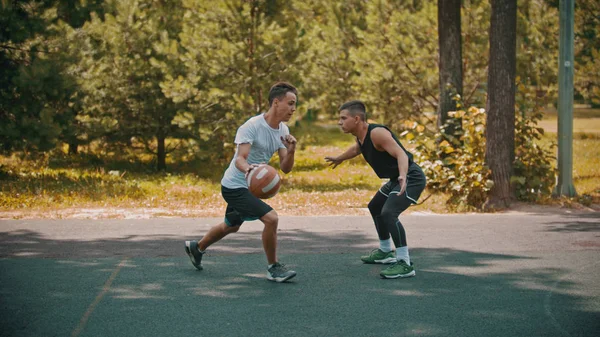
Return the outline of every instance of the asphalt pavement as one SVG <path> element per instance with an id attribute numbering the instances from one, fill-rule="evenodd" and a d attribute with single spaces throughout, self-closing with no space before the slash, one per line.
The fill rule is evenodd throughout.
<path id="1" fill-rule="evenodd" d="M 257 221 L 245 223 L 241 230 L 211 247 L 203 259 L 204 271 L 196 271 L 184 251 L 184 239 L 199 239 L 211 226 L 221 222 L 220 218 L 164 218 L 125 220 L 0 220 L 0 336 L 503 336 L 600 336 L 600 213 L 564 213 L 542 214 L 409 215 L 400 217 L 407 231 L 411 256 L 416 268 L 416 278 L 384 280 L 378 276 L 383 266 L 362 264 L 358 257 L 379 245 L 370 217 L 281 217 L 279 228 L 279 260 L 299 273 L 291 282 L 280 284 L 266 281 L 266 262 L 260 239 L 262 224 Z"/>

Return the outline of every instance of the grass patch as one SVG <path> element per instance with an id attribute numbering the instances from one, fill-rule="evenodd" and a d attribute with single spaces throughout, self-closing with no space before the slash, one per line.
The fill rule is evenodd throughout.
<path id="1" fill-rule="evenodd" d="M 0 158 L 0 210 L 60 208 L 81 207 L 177 207 L 177 205 L 195 205 L 197 200 L 201 200 L 214 195 L 219 185 L 208 179 L 203 179 L 191 174 L 172 175 L 167 173 L 163 174 L 131 173 L 124 171 L 109 171 L 102 169 L 71 168 L 71 169 L 46 167 L 40 168 L 35 165 L 28 166 L 27 162 L 11 160 Z"/>
<path id="2" fill-rule="evenodd" d="M 591 135 L 583 133 L 574 133 L 573 142 L 573 181 L 577 194 L 584 199 L 589 199 L 589 203 L 600 203 L 600 170 L 598 169 L 600 166 L 600 133 Z M 549 146 L 552 142 L 557 143 L 557 133 L 549 132 L 542 138 L 542 146 Z M 553 162 L 556 168 L 557 161 Z"/>
<path id="3" fill-rule="evenodd" d="M 600 118 L 600 108 L 594 108 L 584 105 L 575 105 L 573 109 L 573 118 L 577 119 Z M 549 107 L 544 110 L 545 118 L 552 118 L 556 119 L 558 112 L 555 107 Z"/>
<path id="4" fill-rule="evenodd" d="M 573 140 L 573 160 L 574 164 L 573 175 L 573 180 L 577 193 L 581 195 L 591 195 L 596 201 L 600 201 L 600 139 L 596 138 L 590 138 L 580 139 L 582 138 Z"/>
<path id="5" fill-rule="evenodd" d="M 573 124 L 574 139 L 579 134 L 584 133 L 582 134 L 595 135 L 596 138 L 600 133 L 600 118 L 588 118 L 586 119 L 574 119 Z M 540 121 L 539 125 L 547 132 L 556 133 L 558 128 L 558 122 L 556 118 L 548 118 Z"/>
<path id="6" fill-rule="evenodd" d="M 67 217 L 82 213 L 81 209 L 93 209 L 96 215 L 110 209 L 152 209 L 153 216 L 223 216 L 225 204 L 220 194 L 220 178 L 227 164 L 196 161 L 169 163 L 170 173 L 158 173 L 153 170 L 151 159 L 141 160 L 131 154 L 125 153 L 101 157 L 93 154 L 85 153 L 70 157 L 59 150 L 37 159 L 23 159 L 16 156 L 0 157 L 0 207 L 1 217 L 20 217 L 27 212 L 38 217 Z M 301 123 L 292 127 L 291 131 L 299 141 L 294 171 L 284 176 L 281 192 L 268 202 L 282 215 L 318 215 L 327 214 L 368 215 L 367 204 L 384 180 L 379 179 L 360 156 L 332 170 L 324 160 L 324 156 L 335 156 L 346 150 L 355 141 L 352 136 L 341 132 L 336 125 Z M 580 199 L 596 203 L 600 201 L 600 118 L 591 117 L 584 120 L 576 119 L 574 125 L 585 125 L 590 128 L 589 132 L 575 132 L 573 145 L 574 183 Z M 448 211 L 445 204 L 448 196 L 436 194 L 423 204 L 411 207 L 409 211 L 444 213 Z M 556 142 L 556 133 L 548 130 L 540 145 L 548 146 L 552 141 Z M 275 155 L 271 164 L 278 167 L 278 159 Z M 553 121 L 547 118 L 542 125 L 550 125 Z M 122 217 L 121 213 L 113 213 L 109 217 Z M 425 191 L 422 197 L 429 196 L 429 192 Z"/>
<path id="7" fill-rule="evenodd" d="M 574 139 L 580 133 L 595 135 L 600 134 L 600 109 L 583 106 L 575 106 L 573 110 L 573 125 Z M 549 107 L 544 112 L 544 119 L 540 122 L 539 126 L 543 127 L 546 132 L 556 133 L 558 125 L 558 111 L 553 107 Z"/>

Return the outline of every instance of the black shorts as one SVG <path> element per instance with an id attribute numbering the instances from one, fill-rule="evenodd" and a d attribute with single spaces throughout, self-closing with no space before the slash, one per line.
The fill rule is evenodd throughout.
<path id="1" fill-rule="evenodd" d="M 425 188 L 426 184 L 426 178 L 423 171 L 416 163 L 412 163 L 409 167 L 407 174 L 407 184 L 406 188 L 405 193 L 406 198 L 410 200 L 410 202 L 416 204 L 421 194 Z M 387 197 L 391 194 L 399 194 L 400 188 L 397 178 L 396 179 L 392 179 L 381 187 L 379 191 L 381 193 Z"/>
<path id="2" fill-rule="evenodd" d="M 274 209 L 260 199 L 251 194 L 247 188 L 243 188 L 231 189 L 221 186 L 222 195 L 227 204 L 225 215 L 225 222 L 227 226 L 234 227 L 240 226 L 245 221 L 250 221 L 259 219 Z"/>

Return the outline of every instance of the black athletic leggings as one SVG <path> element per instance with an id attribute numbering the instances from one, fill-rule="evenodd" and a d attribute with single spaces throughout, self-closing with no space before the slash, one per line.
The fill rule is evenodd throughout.
<path id="1" fill-rule="evenodd" d="M 398 219 L 399 215 L 407 209 L 412 203 L 416 203 L 426 186 L 426 178 L 421 168 L 414 162 L 410 164 L 407 174 L 406 190 L 400 195 L 400 187 L 398 182 L 395 178 L 383 185 L 367 206 L 373 218 L 378 234 L 380 240 L 387 240 L 391 235 L 396 247 L 402 247 L 407 246 L 406 234 L 404 228 Z"/>
<path id="2" fill-rule="evenodd" d="M 396 247 L 400 247 L 407 246 L 406 235 L 404 228 L 400 221 L 398 219 L 399 215 L 411 205 L 412 201 L 406 197 L 406 192 L 401 195 L 392 192 L 387 196 L 380 191 L 378 191 L 368 205 L 369 210 L 373 218 L 380 241 L 381 240 L 387 240 L 391 235 Z"/>

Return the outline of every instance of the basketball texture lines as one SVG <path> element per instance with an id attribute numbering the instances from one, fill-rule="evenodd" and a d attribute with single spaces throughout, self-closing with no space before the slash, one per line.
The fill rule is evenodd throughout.
<path id="1" fill-rule="evenodd" d="M 265 199 L 271 198 L 277 194 L 281 185 L 281 179 L 276 169 L 269 165 L 263 164 L 254 169 L 248 174 L 247 179 L 248 187 L 251 193 L 258 198 Z"/>

